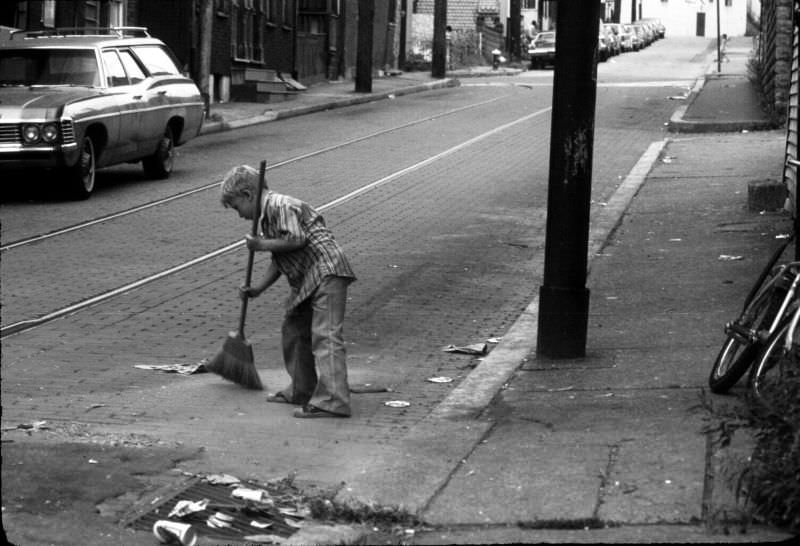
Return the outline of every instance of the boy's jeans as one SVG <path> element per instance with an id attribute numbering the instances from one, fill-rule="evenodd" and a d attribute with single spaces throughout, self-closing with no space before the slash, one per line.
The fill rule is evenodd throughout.
<path id="1" fill-rule="evenodd" d="M 312 295 L 286 314 L 282 328 L 282 342 L 284 362 L 292 382 L 282 393 L 292 403 L 309 404 L 323 410 L 342 415 L 350 415 L 350 396 L 346 364 L 346 353 L 343 338 L 343 329 L 348 279 L 334 276 L 326 276 Z"/>

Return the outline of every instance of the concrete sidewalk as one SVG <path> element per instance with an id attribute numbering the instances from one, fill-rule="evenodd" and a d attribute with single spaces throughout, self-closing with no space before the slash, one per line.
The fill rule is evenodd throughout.
<path id="1" fill-rule="evenodd" d="M 753 527 L 734 535 L 718 522 L 723 514 L 737 511 L 730 487 L 717 472 L 728 453 L 713 443 L 714 437 L 704 432 L 707 415 L 695 409 L 703 396 L 711 396 L 713 404 L 732 403 L 730 398 L 705 394 L 709 369 L 723 341 L 722 325 L 737 313 L 741 302 L 781 235 L 791 231 L 791 219 L 785 212 L 747 212 L 748 181 L 781 179 L 785 136 L 782 130 L 754 132 L 770 126 L 745 71 L 749 38 L 729 41 L 724 74 L 711 73 L 696 86 L 688 106 L 680 109 L 669 130 L 690 133 L 652 144 L 606 206 L 593 212 L 590 246 L 590 318 L 586 358 L 563 361 L 535 357 L 536 301 L 532 304 L 502 341 L 521 345 L 514 355 L 494 353 L 461 384 L 461 401 L 446 400 L 434 414 L 456 427 L 469 418 L 463 407 L 481 384 L 493 384 L 496 395 L 474 421 L 491 423 L 486 432 L 427 503 L 420 506 L 423 521 L 434 528 L 417 536 L 417 544 L 580 542 L 764 542 L 787 539 L 790 535 L 766 527 Z M 745 441 L 737 447 L 746 457 L 749 447 Z"/>

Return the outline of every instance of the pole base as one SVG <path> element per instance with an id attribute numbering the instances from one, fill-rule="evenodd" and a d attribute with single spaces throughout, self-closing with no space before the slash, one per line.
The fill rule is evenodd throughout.
<path id="1" fill-rule="evenodd" d="M 569 288 L 561 287 L 542 286 L 540 289 L 537 346 L 537 355 L 552 358 L 581 358 L 585 356 L 587 336 L 589 300 L 589 290 L 584 287 Z"/>

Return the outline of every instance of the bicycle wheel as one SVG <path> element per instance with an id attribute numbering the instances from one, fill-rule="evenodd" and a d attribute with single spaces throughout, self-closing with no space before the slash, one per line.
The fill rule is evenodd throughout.
<path id="1" fill-rule="evenodd" d="M 724 344 L 713 365 L 709 378 L 709 386 L 712 392 L 719 394 L 724 394 L 738 382 L 758 355 L 760 348 L 758 344 L 744 342 L 734 334 L 730 334 Z"/>
<path id="2" fill-rule="evenodd" d="M 709 386 L 712 392 L 719 394 L 725 393 L 737 383 L 760 353 L 764 343 L 756 334 L 762 329 L 769 326 L 776 315 L 787 292 L 785 288 L 774 285 L 769 289 L 764 291 L 746 307 L 741 316 L 733 323 L 727 327 L 728 337 L 713 364 L 709 378 Z"/>
<path id="3" fill-rule="evenodd" d="M 772 335 L 756 360 L 751 371 L 750 382 L 752 392 L 757 400 L 763 404 L 767 404 L 767 396 L 783 383 L 788 374 L 800 374 L 800 365 L 798 365 L 798 347 L 794 342 L 787 352 L 785 345 L 791 326 L 791 322 L 786 322 Z"/>

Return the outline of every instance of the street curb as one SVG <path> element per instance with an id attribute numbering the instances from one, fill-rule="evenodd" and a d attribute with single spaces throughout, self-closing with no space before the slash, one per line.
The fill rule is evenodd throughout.
<path id="1" fill-rule="evenodd" d="M 538 325 L 538 295 L 530 303 L 506 333 L 500 343 L 467 376 L 429 415 L 428 419 L 463 419 L 477 416 L 493 399 L 527 356 L 536 352 L 536 333 Z M 648 174 L 669 140 L 655 141 L 648 147 L 606 204 L 600 208 L 592 215 L 588 246 L 587 272 L 590 272 L 594 258 L 608 242 L 634 197 L 644 183 Z"/>
<path id="2" fill-rule="evenodd" d="M 403 95 L 450 87 L 457 87 L 461 84 L 457 78 L 447 78 L 437 81 L 375 93 L 371 93 L 339 99 L 333 99 L 315 104 L 296 107 L 281 111 L 271 112 L 241 120 L 212 122 L 202 126 L 199 135 L 205 135 L 238 129 L 244 127 L 280 120 L 321 111 L 394 98 Z"/>
<path id="3" fill-rule="evenodd" d="M 538 296 L 534 298 L 505 334 L 499 344 L 426 416 L 410 430 L 402 445 L 386 452 L 376 452 L 367 468 L 373 470 L 351 481 L 336 495 L 335 502 L 357 507 L 362 506 L 390 505 L 421 518 L 425 509 L 446 485 L 461 463 L 491 431 L 494 422 L 479 420 L 480 416 L 528 357 L 536 352 L 538 313 Z M 589 265 L 607 243 L 669 140 L 652 142 L 606 204 L 593 212 L 587 252 Z"/>
<path id="4" fill-rule="evenodd" d="M 690 97 L 687 103 L 677 108 L 671 117 L 667 125 L 667 131 L 675 133 L 733 132 L 770 130 L 776 128 L 776 124 L 768 120 L 745 120 L 723 121 L 692 121 L 683 119 L 689 109 L 697 98 L 708 79 L 734 76 L 736 75 L 721 75 L 711 71 L 710 65 L 704 76 L 698 79 L 690 93 Z"/>

